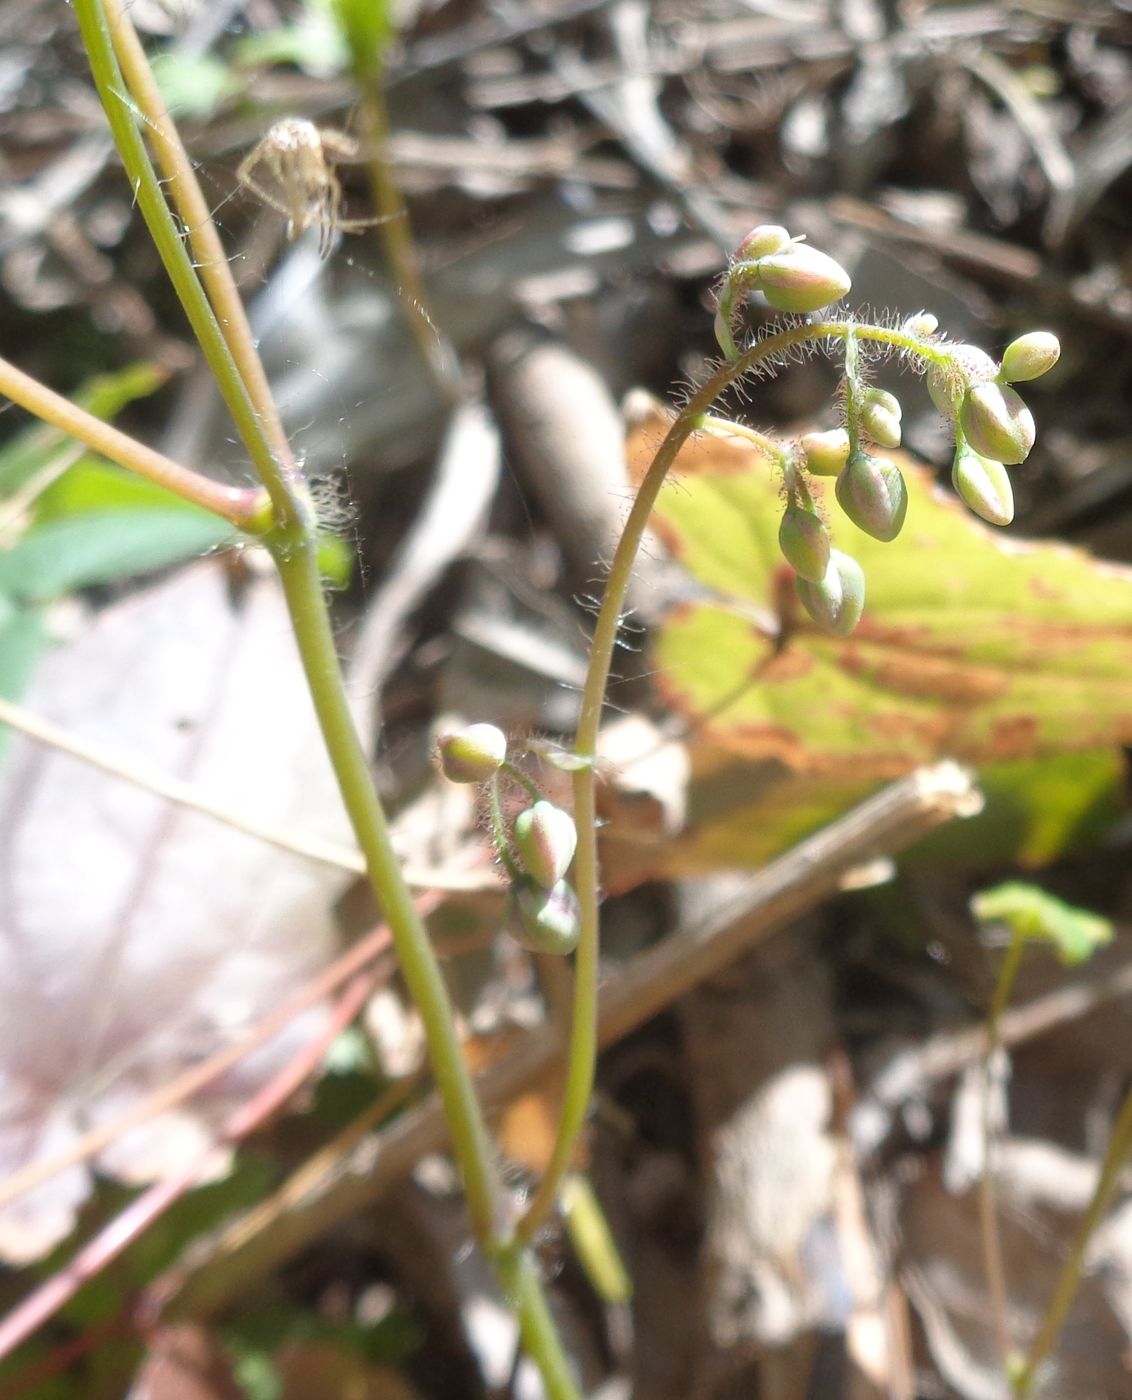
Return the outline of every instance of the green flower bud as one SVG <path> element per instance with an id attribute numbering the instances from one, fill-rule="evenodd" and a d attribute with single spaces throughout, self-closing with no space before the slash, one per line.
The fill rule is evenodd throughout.
<path id="1" fill-rule="evenodd" d="M 1050 332 L 1034 331 L 1023 335 L 1009 344 L 1002 355 L 1001 378 L 1007 382 L 1023 382 L 1038 378 L 1053 368 L 1060 356 L 1060 345 L 1057 337 Z"/>
<path id="2" fill-rule="evenodd" d="M 799 576 L 817 584 L 823 579 L 827 570 L 830 556 L 830 537 L 825 524 L 816 513 L 792 502 L 786 508 L 779 528 L 779 544 L 783 556 Z"/>
<path id="3" fill-rule="evenodd" d="M 564 877 L 573 860 L 577 843 L 576 826 L 570 814 L 548 801 L 541 800 L 519 813 L 514 822 L 512 832 L 519 859 L 526 872 L 544 888 L 549 890 Z"/>
<path id="4" fill-rule="evenodd" d="M 521 945 L 533 951 L 555 954 L 568 954 L 576 947 L 580 933 L 581 919 L 580 903 L 574 889 L 562 879 L 549 890 L 544 889 L 530 876 L 522 876 L 513 885 L 508 898 L 505 917 L 507 930 Z"/>
<path id="5" fill-rule="evenodd" d="M 759 259 L 756 265 L 757 285 L 771 306 L 782 311 L 801 314 L 815 311 L 841 299 L 851 288 L 851 278 L 834 259 L 807 244 L 792 242 L 780 250 Z"/>
<path id="6" fill-rule="evenodd" d="M 506 760 L 507 740 L 502 731 L 495 726 L 480 722 L 440 737 L 437 748 L 441 770 L 450 781 L 461 783 L 477 783 L 490 778 Z"/>
<path id="7" fill-rule="evenodd" d="M 903 525 L 907 508 L 907 492 L 903 477 L 894 462 L 858 451 L 850 455 L 846 468 L 838 478 L 835 489 L 838 502 L 848 518 L 861 529 L 878 540 L 888 542 L 896 538 Z"/>
<path id="8" fill-rule="evenodd" d="M 778 252 L 791 243 L 791 236 L 787 230 L 780 226 L 767 224 L 757 226 L 746 235 L 735 250 L 734 261 L 739 262 L 755 261 L 770 254 Z"/>
<path id="9" fill-rule="evenodd" d="M 956 417 L 956 404 L 972 383 L 993 380 L 999 371 L 992 357 L 976 347 L 962 344 L 952 351 L 947 366 L 932 366 L 927 373 L 927 384 L 929 395 L 937 410 L 951 422 Z"/>
<path id="10" fill-rule="evenodd" d="M 939 318 L 932 313 L 925 311 L 921 311 L 910 316 L 906 319 L 902 328 L 905 334 L 915 336 L 926 337 L 934 335 L 939 327 Z"/>
<path id="11" fill-rule="evenodd" d="M 801 440 L 801 448 L 804 456 L 806 469 L 814 475 L 823 476 L 838 476 L 848 461 L 850 446 L 848 434 L 843 428 L 822 432 L 814 432 L 804 435 Z"/>
<path id="12" fill-rule="evenodd" d="M 1024 461 L 1035 441 L 1036 431 L 1032 415 L 1016 391 L 1007 386 L 992 382 L 976 383 L 968 390 L 961 405 L 959 423 L 972 449 L 983 456 L 1011 466 Z"/>
<path id="13" fill-rule="evenodd" d="M 974 513 L 989 523 L 1001 526 L 1008 525 L 1014 517 L 1014 504 L 1012 486 L 1007 471 L 1002 463 L 982 456 L 963 443 L 957 450 L 952 466 L 952 482 L 957 494 Z"/>
<path id="14" fill-rule="evenodd" d="M 821 627 L 838 635 L 847 636 L 855 629 L 862 615 L 865 595 L 865 578 L 859 564 L 851 557 L 837 550 L 832 550 L 828 568 L 822 581 L 816 584 L 799 577 L 794 581 L 798 597 L 813 620 Z"/>
<path id="15" fill-rule="evenodd" d="M 878 445 L 890 449 L 899 447 L 901 440 L 901 428 L 900 423 L 902 412 L 899 402 L 894 395 L 882 389 L 869 389 L 862 397 L 860 420 L 862 428 Z"/>

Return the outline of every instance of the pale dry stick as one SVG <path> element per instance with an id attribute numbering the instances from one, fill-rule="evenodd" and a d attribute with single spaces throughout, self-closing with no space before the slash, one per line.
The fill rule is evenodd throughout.
<path id="1" fill-rule="evenodd" d="M 83 738 L 0 697 L 0 722 L 42 743 L 182 807 L 205 816 L 283 851 L 358 875 L 365 874 L 365 861 L 360 851 L 338 843 L 301 836 L 261 822 L 214 801 L 190 783 L 162 773 L 119 754 L 108 747 Z M 503 888 L 499 879 L 490 870 L 455 872 L 405 867 L 406 882 L 418 888 L 448 892 L 487 892 Z"/>
<path id="2" fill-rule="evenodd" d="M 727 901 L 629 961 L 600 991 L 598 1038 L 603 1047 L 617 1041 L 757 943 L 809 911 L 838 890 L 846 873 L 880 853 L 895 853 L 944 821 L 975 814 L 983 802 L 968 773 L 953 763 L 942 763 L 894 783 L 762 870 L 738 882 Z M 243 1241 L 237 1250 L 220 1239 L 216 1256 L 179 1276 L 170 1306 L 175 1316 L 205 1317 L 222 1308 L 251 1283 L 339 1221 L 372 1205 L 392 1183 L 404 1176 L 424 1154 L 444 1149 L 446 1121 L 434 1094 L 378 1134 L 365 1140 L 330 1172 L 317 1191 L 311 1186 L 285 1226 Z M 561 1071 L 564 1040 L 556 1027 L 544 1027 L 526 1036 L 516 1049 L 478 1077 L 477 1086 L 484 1107 L 497 1110 L 535 1084 Z"/>
<path id="3" fill-rule="evenodd" d="M 341 997 L 330 1022 L 313 1041 L 307 1044 L 247 1103 L 233 1112 L 220 1130 L 215 1142 L 173 1175 L 153 1184 L 116 1216 L 68 1262 L 0 1320 L 0 1359 L 8 1356 L 63 1307 L 85 1283 L 99 1274 L 182 1196 L 206 1179 L 217 1147 L 237 1144 L 279 1107 L 310 1076 L 323 1057 L 333 1037 L 353 1021 L 363 1007 L 379 975 L 376 969 L 357 976 Z"/>
<path id="4" fill-rule="evenodd" d="M 80 443 L 69 443 L 58 448 L 53 457 L 20 488 L 5 500 L 0 510 L 0 543 L 8 544 L 8 534 L 22 524 L 28 512 L 35 501 L 86 454 L 87 449 Z"/>

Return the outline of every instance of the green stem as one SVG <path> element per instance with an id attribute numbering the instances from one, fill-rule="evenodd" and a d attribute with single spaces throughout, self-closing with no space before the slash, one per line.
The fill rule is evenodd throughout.
<path id="1" fill-rule="evenodd" d="M 1012 1381 L 1015 1394 L 1023 1400 L 1029 1395 L 1042 1365 L 1052 1350 L 1066 1319 L 1079 1286 L 1088 1242 L 1110 1207 L 1120 1181 L 1121 1172 L 1132 1150 L 1132 1091 L 1128 1091 L 1120 1110 L 1091 1203 L 1079 1226 L 1069 1255 L 1064 1265 L 1056 1288 L 1038 1333 L 1021 1368 Z"/>
<path id="2" fill-rule="evenodd" d="M 506 1261 L 512 1277 L 502 1280 L 516 1298 L 523 1338 L 556 1400 L 575 1400 L 577 1393 L 547 1309 L 534 1261 L 519 1247 L 503 1213 L 506 1202 L 496 1160 L 458 1035 L 454 1015 L 437 959 L 403 877 L 388 828 L 349 709 L 318 568 L 315 524 L 291 456 L 273 450 L 275 416 L 261 418 L 211 305 L 190 262 L 129 110 L 102 0 L 74 0 L 88 60 L 127 173 L 154 241 L 270 498 L 275 520 L 262 533 L 277 565 L 302 664 L 327 751 L 364 858 L 373 892 L 386 918 L 407 985 L 422 1020 L 437 1089 L 443 1103 L 476 1237 L 493 1261 Z M 243 320 L 230 319 L 226 328 L 241 344 Z M 267 394 L 266 382 L 250 371 L 258 393 Z M 126 54 L 133 60 L 145 66 L 144 53 Z"/>
<path id="3" fill-rule="evenodd" d="M 212 215 L 178 131 L 164 103 L 139 38 L 120 0 L 102 0 L 115 53 L 131 98 L 142 115 L 169 196 L 182 221 L 193 253 L 195 264 L 224 339 L 276 459 L 293 470 L 293 458 L 230 266 Z"/>
<path id="4" fill-rule="evenodd" d="M 266 501 L 262 489 L 226 486 L 182 466 L 60 396 L 4 359 L 0 359 L 0 393 L 111 461 L 232 522 L 236 527 L 255 533 L 263 528 Z"/>
<path id="5" fill-rule="evenodd" d="M 599 876 L 597 852 L 596 775 L 593 762 L 613 653 L 636 557 L 658 494 L 680 449 L 703 420 L 715 399 L 730 385 L 766 361 L 796 346 L 834 340 L 847 343 L 855 337 L 897 348 L 936 363 L 945 357 L 941 350 L 904 330 L 839 321 L 797 325 L 758 342 L 733 361 L 724 363 L 689 400 L 668 431 L 641 482 L 614 553 L 593 634 L 574 747 L 577 757 L 586 760 L 574 775 L 574 811 L 578 840 L 573 879 L 581 905 L 581 929 L 575 960 L 575 994 L 566 1082 L 555 1144 L 546 1171 L 517 1229 L 522 1240 L 532 1239 L 553 1209 L 587 1114 L 596 1065 L 597 1045 L 596 1015 L 599 949 Z"/>
<path id="6" fill-rule="evenodd" d="M 389 158 L 389 122 L 379 66 L 375 65 L 371 72 L 355 74 L 361 96 L 358 111 L 361 131 L 366 148 L 366 166 L 375 208 L 380 217 L 379 235 L 394 279 L 405 319 L 421 356 L 444 400 L 451 405 L 459 398 L 459 384 L 452 371 L 455 361 L 431 313 L 405 201 Z"/>
<path id="7" fill-rule="evenodd" d="M 502 806 L 498 771 L 491 778 L 488 785 L 488 814 L 493 844 L 500 861 L 512 881 L 520 879 L 522 873 L 512 853 Z"/>
<path id="8" fill-rule="evenodd" d="M 1014 1353 L 1008 1324 L 1008 1295 L 997 1213 L 995 1171 L 996 1140 L 991 1119 L 991 1092 L 994 1064 L 1000 1046 L 999 1031 L 1001 1018 L 1009 1000 L 1025 948 L 1025 936 L 1014 934 L 1000 968 L 986 1025 L 987 1041 L 982 1067 L 981 1110 L 984 1159 L 978 1194 L 980 1229 L 984 1267 L 991 1304 L 992 1320 L 998 1350 L 1005 1374 L 1009 1375 Z"/>
<path id="9" fill-rule="evenodd" d="M 124 167 L 146 225 L 247 450 L 270 497 L 275 518 L 282 526 L 296 521 L 306 514 L 291 462 L 277 460 L 274 449 L 187 252 L 141 138 L 114 49 L 102 0 L 74 0 L 74 7 L 95 84 Z"/>

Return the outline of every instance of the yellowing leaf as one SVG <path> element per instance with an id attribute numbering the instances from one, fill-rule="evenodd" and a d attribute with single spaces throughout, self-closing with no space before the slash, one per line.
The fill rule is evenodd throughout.
<path id="1" fill-rule="evenodd" d="M 860 561 L 868 583 L 864 618 L 850 638 L 834 638 L 819 631 L 794 601 L 791 573 L 778 552 L 779 483 L 761 454 L 739 442 L 702 437 L 678 459 L 675 477 L 662 492 L 652 526 L 691 574 L 722 596 L 717 602 L 684 604 L 666 619 L 657 642 L 658 683 L 669 701 L 692 720 L 698 737 L 751 758 L 777 757 L 797 770 L 856 780 L 893 776 L 942 754 L 974 762 L 1019 760 L 1132 740 L 1132 573 L 1055 544 L 1022 544 L 982 527 L 956 500 L 935 490 L 929 474 L 902 458 L 909 494 L 908 521 L 898 541 L 882 545 L 851 525 L 836 507 L 826 481 L 813 481 L 815 498 L 824 490 L 836 546 Z M 658 413 L 633 425 L 629 455 L 640 472 L 665 424 Z"/>

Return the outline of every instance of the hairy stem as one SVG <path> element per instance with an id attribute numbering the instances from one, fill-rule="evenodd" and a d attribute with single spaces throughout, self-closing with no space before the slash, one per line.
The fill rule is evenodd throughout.
<path id="1" fill-rule="evenodd" d="M 893 347 L 933 363 L 943 361 L 946 355 L 933 344 L 903 330 L 844 321 L 801 324 L 770 335 L 721 367 L 695 392 L 671 426 L 639 485 L 610 566 L 591 643 L 573 752 L 584 761 L 574 776 L 574 811 L 578 840 L 573 879 L 581 905 L 581 929 L 575 960 L 575 994 L 567 1075 L 556 1139 L 548 1167 L 518 1227 L 521 1238 L 532 1239 L 552 1211 L 586 1117 L 593 1084 L 597 1050 L 596 1018 L 599 947 L 599 888 L 595 763 L 597 739 L 617 635 L 637 553 L 658 495 L 677 454 L 690 435 L 700 427 L 712 404 L 731 384 L 794 347 L 836 341 L 847 344 L 855 338 Z"/>

